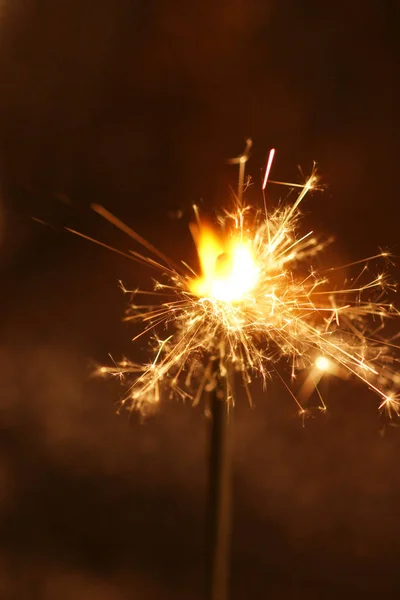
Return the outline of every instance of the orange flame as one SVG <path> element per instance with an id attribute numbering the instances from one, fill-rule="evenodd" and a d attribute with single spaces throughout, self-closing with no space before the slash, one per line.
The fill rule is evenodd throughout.
<path id="1" fill-rule="evenodd" d="M 228 240 L 218 236 L 212 228 L 202 223 L 190 225 L 191 232 L 196 245 L 200 263 L 202 276 L 192 280 L 189 285 L 190 291 L 197 296 L 209 298 L 229 303 L 236 303 L 241 301 L 257 282 L 259 270 L 257 266 L 249 240 L 238 237 L 233 237 Z"/>

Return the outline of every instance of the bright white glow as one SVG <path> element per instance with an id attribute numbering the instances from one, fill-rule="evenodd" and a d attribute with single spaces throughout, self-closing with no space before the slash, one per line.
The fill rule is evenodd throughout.
<path id="1" fill-rule="evenodd" d="M 240 239 L 234 239 L 225 245 L 221 242 L 209 228 L 203 227 L 198 230 L 196 239 L 202 270 L 202 277 L 191 281 L 190 290 L 199 297 L 210 298 L 229 303 L 236 303 L 241 301 L 256 285 L 259 275 L 259 269 L 256 263 L 251 246 L 247 241 Z"/>
<path id="2" fill-rule="evenodd" d="M 323 356 L 319 356 L 316 360 L 315 362 L 315 366 L 321 371 L 328 371 L 330 368 L 330 362 L 327 358 Z"/>

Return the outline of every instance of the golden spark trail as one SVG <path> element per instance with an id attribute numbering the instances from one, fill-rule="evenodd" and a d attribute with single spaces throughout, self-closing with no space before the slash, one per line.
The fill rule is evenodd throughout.
<path id="1" fill-rule="evenodd" d="M 374 260 L 388 260 L 389 254 L 385 252 L 338 267 L 316 268 L 328 243 L 312 232 L 301 233 L 299 206 L 309 191 L 317 189 L 318 179 L 314 171 L 303 185 L 282 183 L 301 190 L 293 204 L 267 211 L 265 197 L 263 211 L 243 204 L 244 169 L 250 147 L 249 141 L 245 153 L 233 162 L 239 164 L 239 191 L 231 210 L 225 209 L 218 221 L 219 227 L 205 223 L 195 206 L 196 220 L 190 227 L 199 257 L 200 273 L 183 262 L 178 266 L 155 247 L 98 204 L 93 209 L 146 248 L 154 257 L 131 252 L 132 258 L 158 270 L 161 276 L 152 291 L 135 293 L 152 295 L 152 304 L 139 306 L 131 302 L 126 318 L 142 322 L 143 328 L 139 335 L 151 335 L 151 356 L 149 362 L 141 366 L 126 360 L 109 367 L 101 367 L 100 372 L 126 378 L 129 383 L 129 392 L 124 402 L 127 407 L 147 413 L 156 407 L 163 395 L 198 402 L 203 390 L 212 390 L 218 373 L 226 373 L 229 368 L 239 374 L 250 400 L 249 384 L 257 375 L 266 381 L 276 372 L 283 381 L 281 359 L 289 363 L 292 381 L 298 375 L 302 381 L 297 394 L 285 383 L 304 415 L 307 403 L 315 390 L 321 410 L 326 408 L 317 386 L 322 376 L 356 377 L 381 397 L 380 406 L 391 416 L 400 412 L 398 362 L 395 335 L 389 333 L 389 322 L 400 314 L 387 299 L 387 291 L 394 287 L 384 269 L 369 280 L 367 266 Z M 349 284 L 339 286 L 330 284 L 328 274 L 363 265 L 360 272 L 354 273 Z M 269 156 L 262 187 L 263 191 L 269 180 L 274 153 L 273 149 Z M 154 296 L 159 296 L 159 304 L 154 304 Z"/>

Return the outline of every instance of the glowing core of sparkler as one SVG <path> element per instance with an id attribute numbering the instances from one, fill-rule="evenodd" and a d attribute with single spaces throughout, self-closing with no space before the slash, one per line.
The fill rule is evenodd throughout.
<path id="1" fill-rule="evenodd" d="M 257 282 L 259 271 L 251 246 L 250 241 L 238 236 L 234 236 L 227 241 L 217 235 L 211 228 L 202 224 L 190 226 L 196 244 L 201 268 L 202 276 L 192 280 L 189 285 L 190 292 L 201 298 L 208 298 L 228 303 L 237 303 L 244 299 L 247 293 L 251 291 Z"/>
<path id="2" fill-rule="evenodd" d="M 315 367 L 316 365 L 317 369 L 323 372 L 329 371 L 331 364 L 329 360 L 325 357 L 324 356 L 320 356 L 316 359 L 315 363 Z"/>

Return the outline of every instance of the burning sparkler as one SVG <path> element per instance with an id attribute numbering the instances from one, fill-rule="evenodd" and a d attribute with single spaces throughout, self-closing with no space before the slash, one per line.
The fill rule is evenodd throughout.
<path id="1" fill-rule="evenodd" d="M 288 185 L 300 191 L 293 204 L 267 210 L 265 199 L 263 209 L 256 209 L 243 203 L 244 169 L 250 145 L 239 158 L 239 189 L 230 209 L 224 209 L 215 224 L 207 223 L 194 206 L 195 221 L 190 228 L 198 252 L 200 273 L 186 264 L 176 265 L 161 252 L 101 207 L 93 206 L 94 210 L 143 245 L 150 255 L 132 252 L 131 257 L 158 270 L 160 275 L 153 291 L 134 291 L 126 320 L 140 322 L 143 326 L 140 335 L 151 336 L 152 358 L 148 364 L 140 365 L 124 360 L 111 367 L 101 367 L 101 373 L 131 378 L 129 393 L 123 404 L 146 414 L 157 406 L 163 393 L 198 403 L 204 391 L 213 389 L 219 376 L 224 378 L 228 404 L 234 401 L 228 370 L 238 373 L 251 403 L 249 384 L 256 375 L 265 381 L 277 372 L 304 415 L 310 395 L 316 390 L 321 408 L 326 409 L 318 390 L 318 381 L 327 373 L 345 377 L 352 374 L 381 397 L 380 408 L 385 408 L 389 414 L 400 412 L 399 386 L 400 378 L 396 371 L 395 338 L 387 333 L 388 321 L 400 314 L 387 299 L 387 290 L 393 288 L 385 269 L 368 281 L 368 267 L 372 259 L 388 260 L 386 251 L 364 260 L 334 268 L 316 268 L 327 243 L 312 232 L 300 234 L 300 205 L 307 193 L 319 186 L 315 170 L 303 185 L 269 181 L 275 184 Z M 358 272 L 341 287 L 329 285 L 334 271 L 357 266 Z M 278 364 L 284 358 L 289 364 L 291 382 L 286 383 Z M 264 179 L 263 193 L 269 179 L 274 151 L 270 152 Z M 155 304 L 138 304 L 136 298 L 146 296 L 157 299 Z M 303 381 L 297 393 L 293 390 L 295 377 L 302 374 Z"/>

